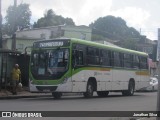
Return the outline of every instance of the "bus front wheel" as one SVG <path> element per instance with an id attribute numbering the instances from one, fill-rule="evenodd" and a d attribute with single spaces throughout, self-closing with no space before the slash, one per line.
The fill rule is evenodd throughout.
<path id="1" fill-rule="evenodd" d="M 92 82 L 88 82 L 87 85 L 86 91 L 87 92 L 83 93 L 84 97 L 89 98 L 93 97 L 93 86 Z"/>
<path id="2" fill-rule="evenodd" d="M 58 92 L 52 92 L 52 96 L 56 99 L 60 99 L 62 97 L 62 93 Z"/>

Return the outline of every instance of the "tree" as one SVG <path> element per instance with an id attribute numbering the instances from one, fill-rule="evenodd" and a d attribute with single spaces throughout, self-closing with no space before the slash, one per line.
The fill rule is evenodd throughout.
<path id="1" fill-rule="evenodd" d="M 121 19 L 123 18 L 111 16 L 105 16 L 107 17 L 102 17 L 98 18 L 95 22 L 90 24 L 89 26 L 93 29 L 92 32 L 94 34 L 92 39 L 95 40 L 96 40 L 97 36 L 99 36 L 99 38 L 108 38 L 112 40 L 120 40 L 120 46 L 127 48 L 134 49 L 135 49 L 136 42 L 138 42 L 137 38 L 138 39 L 142 38 L 141 37 L 140 33 L 135 29 L 132 27 L 128 27 L 126 24 L 125 20 Z"/>
<path id="2" fill-rule="evenodd" d="M 15 28 L 19 27 L 21 29 L 25 28 L 30 26 L 30 22 L 31 12 L 29 8 L 29 4 L 22 4 L 18 5 L 16 8 L 13 6 L 9 6 L 7 10 L 7 14 L 5 18 L 6 19 L 5 28 L 4 28 L 6 32 L 10 35 L 11 34 L 15 31 L 14 28 L 15 26 Z"/>
<path id="3" fill-rule="evenodd" d="M 65 18 L 60 15 L 56 15 L 54 11 L 51 9 L 49 9 L 49 10 L 45 12 L 44 17 L 40 17 L 42 18 L 38 19 L 37 23 L 36 21 L 33 26 L 35 27 L 33 28 L 45 27 L 50 26 L 65 25 L 63 24 L 70 25 L 75 25 L 75 24 L 71 18 Z"/>
<path id="4" fill-rule="evenodd" d="M 129 38 L 127 39 L 125 39 L 120 42 L 122 44 L 119 46 L 126 48 L 134 50 L 136 50 L 136 45 L 137 41 L 133 39 Z"/>
<path id="5" fill-rule="evenodd" d="M 75 25 L 74 21 L 70 18 L 66 18 L 65 21 L 66 25 Z"/>

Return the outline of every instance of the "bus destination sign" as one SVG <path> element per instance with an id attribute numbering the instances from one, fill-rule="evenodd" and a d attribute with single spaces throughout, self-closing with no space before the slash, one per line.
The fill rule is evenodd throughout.
<path id="1" fill-rule="evenodd" d="M 34 43 L 34 47 L 42 48 L 51 47 L 57 47 L 68 46 L 69 45 L 69 41 L 45 41 L 41 42 L 36 42 Z"/>
<path id="2" fill-rule="evenodd" d="M 57 47 L 62 46 L 63 46 L 63 42 L 49 42 L 45 43 L 41 43 L 40 42 L 39 47 L 52 47 L 59 46 Z"/>

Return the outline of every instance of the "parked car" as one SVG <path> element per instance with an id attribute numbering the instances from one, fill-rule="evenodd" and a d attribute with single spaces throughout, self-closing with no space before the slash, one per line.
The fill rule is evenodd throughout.
<path id="1" fill-rule="evenodd" d="M 157 77 L 150 77 L 150 85 L 146 87 L 142 88 L 139 90 L 137 91 L 157 91 L 158 89 L 158 81 Z"/>

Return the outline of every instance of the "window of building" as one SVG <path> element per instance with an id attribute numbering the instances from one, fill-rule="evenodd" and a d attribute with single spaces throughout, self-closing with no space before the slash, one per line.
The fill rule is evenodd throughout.
<path id="1" fill-rule="evenodd" d="M 81 33 L 81 39 L 85 40 L 86 38 L 86 34 L 85 33 Z"/>
<path id="2" fill-rule="evenodd" d="M 45 39 L 46 37 L 46 36 L 43 32 L 41 35 L 40 33 L 40 38 Z"/>
<path id="3" fill-rule="evenodd" d="M 24 49 L 24 44 L 17 44 L 17 49 L 22 50 Z"/>
<path id="4" fill-rule="evenodd" d="M 51 31 L 50 39 L 53 38 L 54 38 L 54 31 Z"/>

